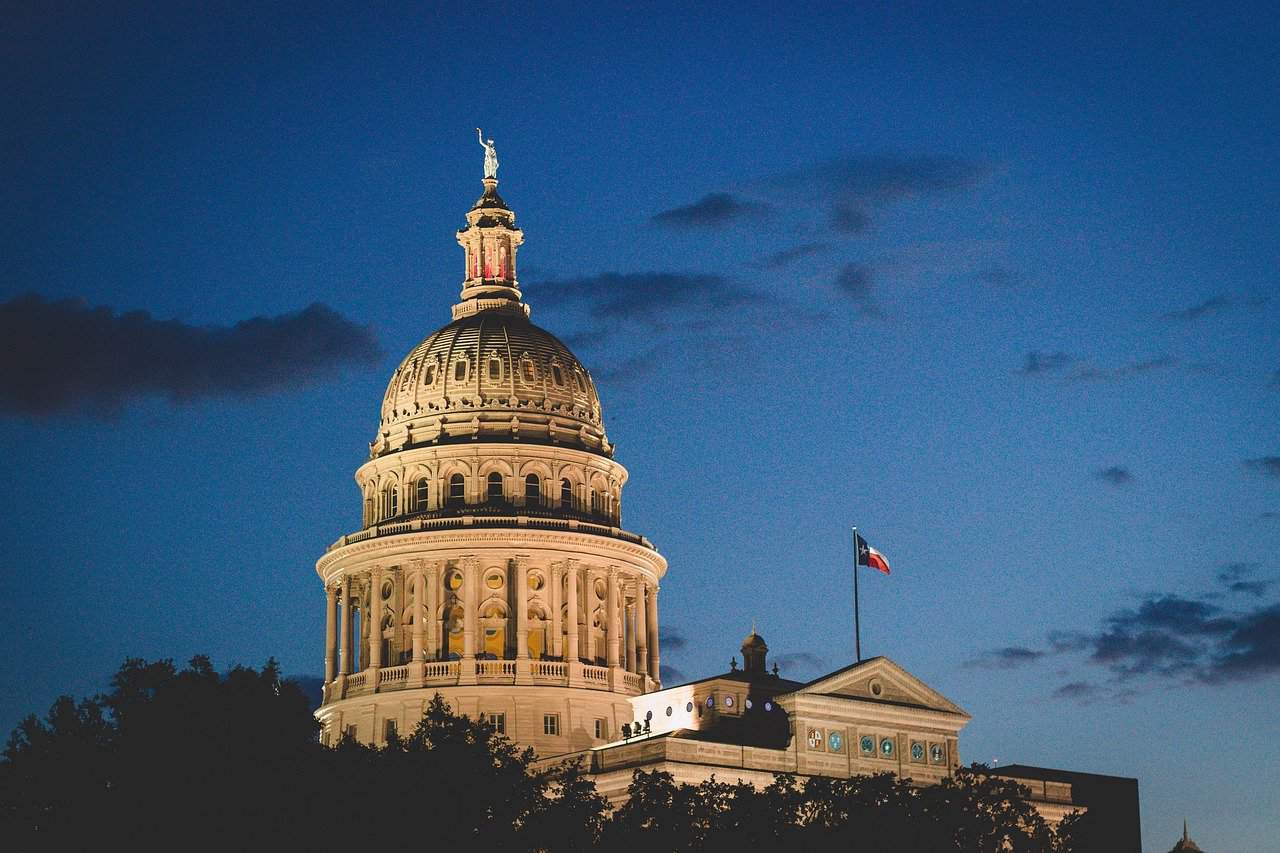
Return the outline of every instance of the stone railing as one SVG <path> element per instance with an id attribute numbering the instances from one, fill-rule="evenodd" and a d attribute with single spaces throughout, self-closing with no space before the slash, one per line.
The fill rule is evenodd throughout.
<path id="1" fill-rule="evenodd" d="M 459 661 L 436 661 L 424 663 L 424 676 L 428 681 L 432 681 L 446 679 L 450 679 L 456 682 L 459 674 Z"/>
<path id="2" fill-rule="evenodd" d="M 354 690 L 359 690 L 364 687 L 366 679 L 366 672 L 361 671 L 347 676 L 346 683 L 346 689 L 348 693 Z"/>
<path id="3" fill-rule="evenodd" d="M 630 690 L 642 693 L 644 685 L 644 676 L 636 673 L 624 672 L 623 677 L 624 685 Z"/>
<path id="4" fill-rule="evenodd" d="M 607 667 L 583 665 L 583 677 L 589 683 L 607 685 L 609 671 Z"/>
<path id="5" fill-rule="evenodd" d="M 446 517 L 420 517 L 378 524 L 341 537 L 328 547 L 329 551 L 377 537 L 447 529 L 470 528 L 517 528 L 583 533 L 619 539 L 653 550 L 655 546 L 645 537 L 611 525 L 571 519 L 546 518 L 524 515 L 459 514 Z"/>
<path id="6" fill-rule="evenodd" d="M 495 680 L 507 683 L 513 683 L 516 675 L 516 663 L 512 660 L 477 660 L 476 665 L 477 678 L 486 681 Z"/>
<path id="7" fill-rule="evenodd" d="M 401 665 L 381 669 L 379 675 L 379 687 L 382 688 L 391 685 L 398 685 L 407 681 L 408 671 L 408 665 Z"/>
<path id="8" fill-rule="evenodd" d="M 559 661 L 547 661 L 533 660 L 531 666 L 532 674 L 535 679 L 552 679 L 556 681 L 563 681 L 567 679 L 567 663 Z"/>
<path id="9" fill-rule="evenodd" d="M 560 686 L 620 692 L 634 695 L 644 692 L 645 676 L 621 671 L 621 683 L 614 681 L 608 667 L 554 661 L 530 660 L 523 676 L 517 661 L 510 659 L 485 660 L 476 658 L 473 669 L 474 675 L 462 676 L 464 661 L 454 660 L 403 664 L 376 670 L 376 684 L 370 676 L 375 670 L 369 669 L 345 676 L 344 689 L 339 693 L 337 679 L 324 687 L 324 703 L 379 692 L 391 692 L 408 689 L 448 687 L 469 684 L 487 684 Z M 421 678 L 417 673 L 420 666 Z"/>

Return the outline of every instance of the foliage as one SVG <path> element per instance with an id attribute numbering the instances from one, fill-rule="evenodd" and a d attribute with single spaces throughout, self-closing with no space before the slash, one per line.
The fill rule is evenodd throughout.
<path id="1" fill-rule="evenodd" d="M 59 850 L 100 845 L 104 839 L 122 840 L 139 849 L 180 846 L 191 848 L 421 843 L 435 848 L 579 853 L 629 850 L 728 853 L 754 843 L 812 853 L 835 851 L 925 850 L 970 853 L 1064 853 L 1087 849 L 1088 822 L 1070 817 L 1056 836 L 1025 799 L 1026 791 L 976 765 L 933 787 L 916 787 L 888 773 L 842 779 L 815 777 L 802 781 L 784 773 L 762 788 L 712 779 L 696 785 L 680 784 L 666 771 L 635 771 L 626 803 L 613 812 L 579 763 L 536 771 L 531 750 L 521 751 L 486 723 L 455 715 L 437 694 L 414 731 L 377 749 L 345 737 L 334 749 L 321 746 L 307 700 L 295 684 L 281 679 L 273 660 L 259 670 L 239 666 L 219 675 L 207 658 L 196 657 L 181 671 L 170 661 L 127 660 L 113 679 L 111 693 L 79 702 L 62 696 L 42 721 L 31 715 L 13 731 L 0 766 L 0 832 L 11 850 Z"/>

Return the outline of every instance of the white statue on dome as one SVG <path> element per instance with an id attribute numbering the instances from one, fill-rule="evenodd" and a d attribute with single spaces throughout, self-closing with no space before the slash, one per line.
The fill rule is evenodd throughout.
<path id="1" fill-rule="evenodd" d="M 479 141 L 481 145 L 485 148 L 484 171 L 485 178 L 489 178 L 496 179 L 496 174 L 499 164 L 493 139 L 485 140 L 480 128 L 476 128 Z"/>

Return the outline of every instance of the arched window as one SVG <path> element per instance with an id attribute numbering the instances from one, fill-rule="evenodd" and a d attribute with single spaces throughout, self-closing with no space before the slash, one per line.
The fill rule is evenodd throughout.
<path id="1" fill-rule="evenodd" d="M 435 364 L 431 364 L 426 369 L 424 377 L 424 386 L 431 386 L 435 384 L 436 378 L 436 371 L 437 369 Z"/>
<path id="2" fill-rule="evenodd" d="M 455 381 L 465 381 L 467 374 L 467 362 L 462 360 L 455 363 Z"/>
<path id="3" fill-rule="evenodd" d="M 460 506 L 464 504 L 465 500 L 465 480 L 463 475 L 459 473 L 451 476 L 449 483 L 448 503 L 452 506 Z"/>
<path id="4" fill-rule="evenodd" d="M 562 371 L 559 365 L 553 364 L 552 366 L 553 380 L 557 386 L 564 386 L 564 379 Z"/>
<path id="5" fill-rule="evenodd" d="M 592 488 L 589 493 L 590 507 L 591 512 L 596 513 L 600 512 L 600 494 Z"/>
<path id="6" fill-rule="evenodd" d="M 526 504 L 535 504 L 539 502 L 541 495 L 541 485 L 539 476 L 535 473 L 529 473 L 525 479 L 525 496 Z"/>
<path id="7" fill-rule="evenodd" d="M 572 508 L 573 502 L 573 493 L 572 484 L 568 478 L 560 480 L 560 503 L 563 508 Z"/>
<path id="8" fill-rule="evenodd" d="M 422 477 L 417 480 L 415 487 L 415 509 L 420 511 L 426 509 L 428 505 L 429 483 L 428 478 Z"/>
<path id="9" fill-rule="evenodd" d="M 487 482 L 487 496 L 490 501 L 500 501 L 504 498 L 503 478 L 501 473 L 493 472 L 488 475 Z"/>
<path id="10" fill-rule="evenodd" d="M 398 501 L 398 489 L 394 483 L 388 487 L 387 496 L 387 501 L 388 517 L 393 517 L 397 515 L 399 510 Z"/>

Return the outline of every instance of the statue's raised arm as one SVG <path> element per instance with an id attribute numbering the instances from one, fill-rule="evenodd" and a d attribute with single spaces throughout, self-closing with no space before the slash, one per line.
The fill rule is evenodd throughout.
<path id="1" fill-rule="evenodd" d="M 479 142 L 486 150 L 484 162 L 484 177 L 496 179 L 496 173 L 499 165 L 495 147 L 492 138 L 486 141 L 483 136 L 481 129 L 476 128 Z"/>

